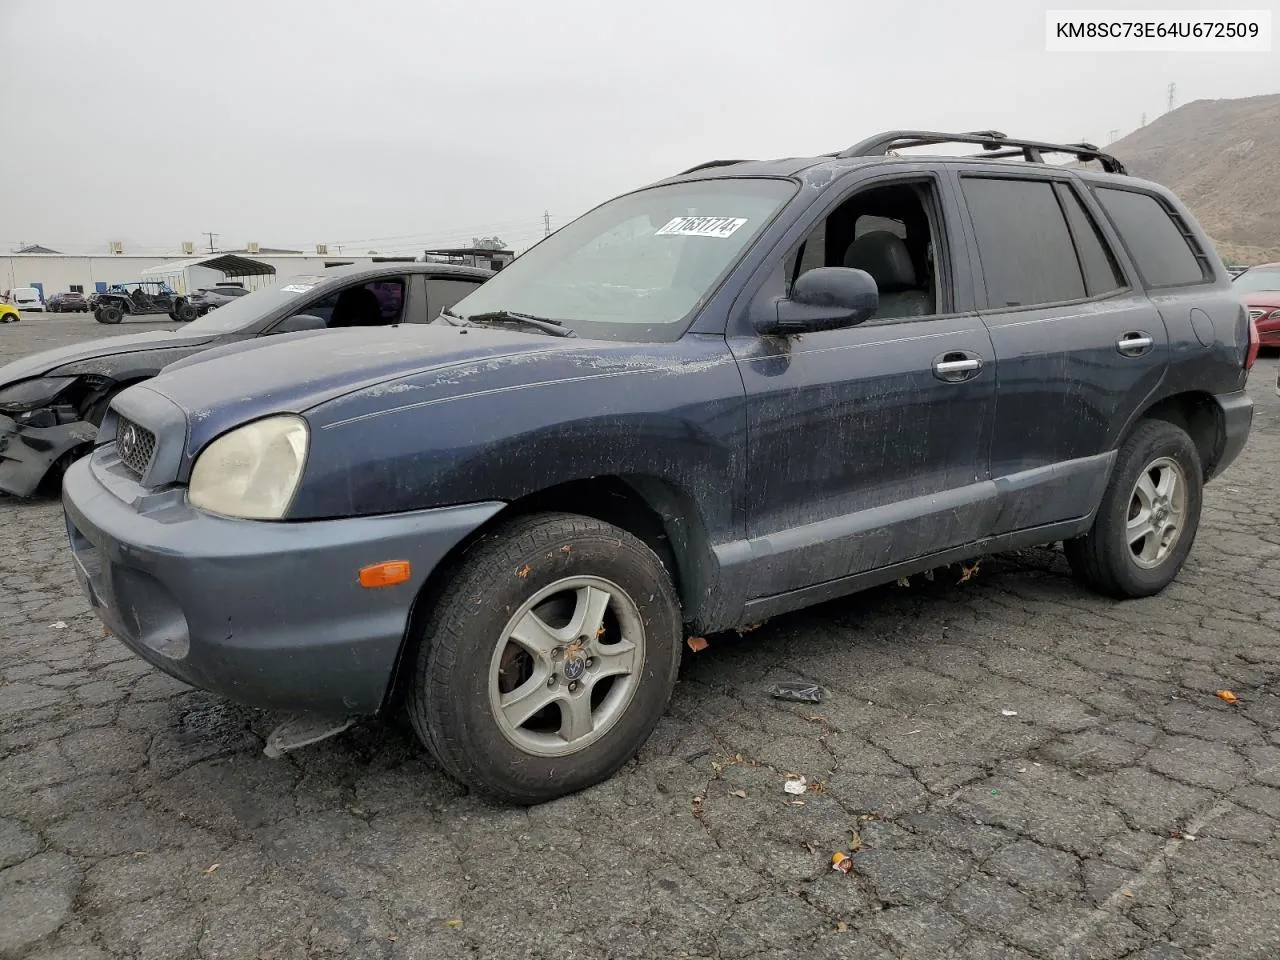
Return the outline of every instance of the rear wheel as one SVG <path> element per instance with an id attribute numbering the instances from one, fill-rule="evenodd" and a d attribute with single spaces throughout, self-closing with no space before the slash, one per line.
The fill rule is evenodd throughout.
<path id="1" fill-rule="evenodd" d="M 123 317 L 123 310 L 117 305 L 113 304 L 109 304 L 100 307 L 95 315 L 98 322 L 106 324 L 116 324 L 120 323 Z"/>
<path id="2" fill-rule="evenodd" d="M 637 753 L 660 719 L 673 688 L 680 657 L 681 615 L 674 588 L 659 558 L 641 541 L 615 526 L 579 516 L 546 513 L 506 523 L 470 547 L 432 608 L 419 640 L 408 706 L 413 727 L 449 775 L 508 803 L 538 803 L 580 790 L 609 777 Z"/>
<path id="3" fill-rule="evenodd" d="M 1178 574 L 1195 541 L 1202 505 L 1203 471 L 1197 448 L 1186 432 L 1167 421 L 1151 420 L 1140 423 L 1122 447 L 1091 530 L 1083 537 L 1064 543 L 1065 554 L 1077 578 L 1099 591 L 1120 598 L 1148 597 L 1164 589 Z"/>

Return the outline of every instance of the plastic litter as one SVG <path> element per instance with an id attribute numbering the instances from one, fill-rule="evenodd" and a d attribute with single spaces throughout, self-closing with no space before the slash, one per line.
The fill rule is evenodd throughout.
<path id="1" fill-rule="evenodd" d="M 823 687 L 819 685 L 805 682 L 783 682 L 774 684 L 770 688 L 770 693 L 774 698 L 788 701 L 812 703 L 819 703 L 824 700 L 826 693 Z"/>
<path id="2" fill-rule="evenodd" d="M 1218 690 L 1215 695 L 1225 702 L 1233 704 L 1238 702 L 1239 698 L 1230 690 Z"/>
<path id="3" fill-rule="evenodd" d="M 831 857 L 832 869 L 846 874 L 850 872 L 853 866 L 853 860 L 840 851 L 836 851 Z"/>
<path id="4" fill-rule="evenodd" d="M 787 794 L 794 795 L 800 795 L 805 793 L 807 789 L 807 779 L 803 776 L 787 779 L 784 783 L 784 790 Z"/>
<path id="5" fill-rule="evenodd" d="M 356 718 L 352 717 L 338 719 L 308 714 L 302 714 L 294 716 L 277 726 L 268 737 L 263 751 L 266 756 L 277 759 L 285 752 L 312 744 L 343 732 L 354 724 Z"/>
<path id="6" fill-rule="evenodd" d="M 1009 717 L 1014 717 L 1018 716 L 1017 711 L 1008 709 L 1002 709 L 1001 712 L 1002 716 Z"/>
<path id="7" fill-rule="evenodd" d="M 63 621 L 57 621 L 49 625 L 54 629 L 67 629 L 67 623 Z"/>

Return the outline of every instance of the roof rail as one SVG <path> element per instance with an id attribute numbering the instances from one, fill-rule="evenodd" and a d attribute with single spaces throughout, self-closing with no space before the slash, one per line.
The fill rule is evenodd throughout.
<path id="1" fill-rule="evenodd" d="M 732 160 L 713 160 L 695 166 L 681 172 L 676 176 L 682 176 L 699 170 L 723 166 L 733 165 L 750 161 L 738 159 Z"/>
<path id="2" fill-rule="evenodd" d="M 1070 154 L 1083 163 L 1096 159 L 1107 173 L 1123 174 L 1127 171 L 1119 160 L 1089 143 L 1061 144 L 1011 138 L 999 131 L 979 131 L 963 133 L 951 133 L 911 130 L 899 130 L 882 133 L 866 139 L 834 155 L 839 158 L 882 156 L 888 154 L 891 150 L 950 143 L 978 144 L 990 158 L 1022 157 L 1028 162 L 1043 163 L 1043 153 Z"/>

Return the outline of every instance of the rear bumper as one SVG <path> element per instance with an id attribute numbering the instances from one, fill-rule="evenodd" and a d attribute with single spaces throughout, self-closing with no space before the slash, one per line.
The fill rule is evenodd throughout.
<path id="1" fill-rule="evenodd" d="M 345 715 L 377 713 L 388 690 L 415 597 L 431 571 L 458 542 L 501 509 L 502 503 L 487 503 L 394 515 L 293 523 L 238 520 L 206 514 L 188 507 L 183 489 L 148 495 L 140 485 L 125 491 L 116 476 L 100 477 L 91 457 L 75 463 L 64 479 L 63 504 L 77 576 L 95 611 L 115 636 L 141 657 L 180 681 L 257 707 Z M 413 575 L 409 582 L 373 590 L 358 585 L 359 568 L 386 560 L 409 560 Z"/>
<path id="2" fill-rule="evenodd" d="M 1220 452 L 1214 464 L 1211 476 L 1218 476 L 1230 466 L 1243 450 L 1251 428 L 1253 413 L 1253 403 L 1247 392 L 1241 391 L 1236 393 L 1221 395 L 1214 398 L 1218 405 L 1222 416 L 1223 432 L 1223 440 Z"/>

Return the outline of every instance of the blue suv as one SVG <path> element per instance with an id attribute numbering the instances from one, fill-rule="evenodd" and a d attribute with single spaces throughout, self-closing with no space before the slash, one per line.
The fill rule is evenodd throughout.
<path id="1" fill-rule="evenodd" d="M 1258 344 L 1226 269 L 1186 208 L 1164 188 L 1126 176 L 1120 163 L 1090 145 L 1023 141 L 1000 135 L 895 131 L 818 158 L 712 162 L 602 204 L 541 242 L 429 324 L 284 336 L 195 355 L 113 398 L 92 455 L 69 469 L 62 498 L 80 580 L 106 626 L 139 655 L 184 682 L 262 707 L 306 711 L 340 722 L 406 705 L 420 738 L 449 774 L 507 802 L 537 803 L 601 781 L 634 756 L 658 722 L 675 682 L 684 636 L 728 629 L 991 551 L 1060 541 L 1078 578 L 1116 598 L 1154 595 L 1175 578 L 1197 535 L 1203 485 L 1227 468 L 1245 444 L 1253 409 L 1244 387 Z M 976 156 L 919 153 L 940 144 L 971 144 Z M 1049 153 L 1101 165 L 1101 171 L 1044 162 Z"/>

